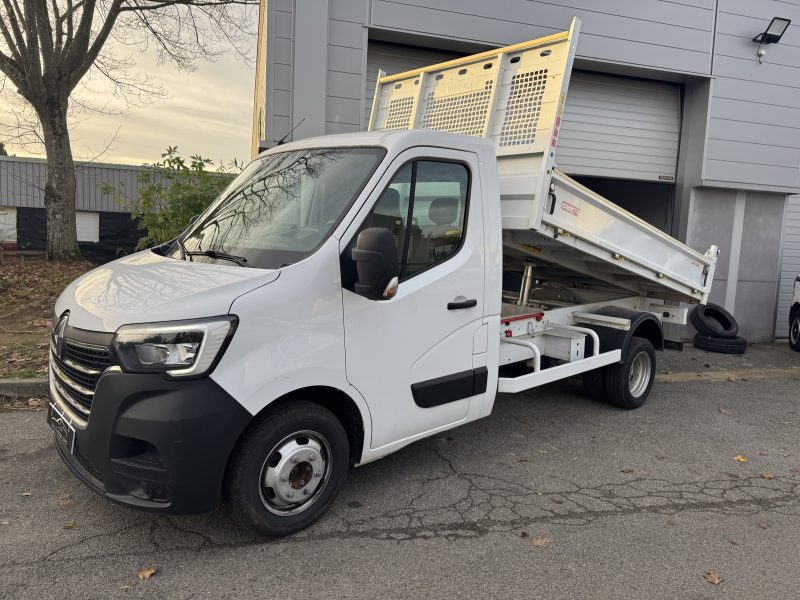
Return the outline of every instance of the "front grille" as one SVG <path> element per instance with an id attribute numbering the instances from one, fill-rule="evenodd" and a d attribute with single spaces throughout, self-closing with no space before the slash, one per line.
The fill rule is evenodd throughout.
<path id="1" fill-rule="evenodd" d="M 57 355 L 56 349 L 51 344 L 51 368 L 53 372 L 53 381 L 56 388 L 66 403 L 82 417 L 87 418 L 90 412 L 98 380 L 103 371 L 113 364 L 112 353 L 108 347 L 83 343 L 74 340 L 64 339 L 61 356 Z"/>

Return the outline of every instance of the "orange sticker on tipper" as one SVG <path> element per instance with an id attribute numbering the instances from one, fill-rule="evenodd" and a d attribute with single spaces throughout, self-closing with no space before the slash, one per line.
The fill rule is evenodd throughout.
<path id="1" fill-rule="evenodd" d="M 561 210 L 571 214 L 576 217 L 580 215 L 580 209 L 566 202 L 561 202 Z"/>

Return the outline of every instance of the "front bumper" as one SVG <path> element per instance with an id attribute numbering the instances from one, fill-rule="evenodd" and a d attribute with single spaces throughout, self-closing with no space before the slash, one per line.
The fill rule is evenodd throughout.
<path id="1" fill-rule="evenodd" d="M 174 381 L 157 374 L 127 374 L 112 368 L 100 377 L 86 426 L 76 426 L 74 454 L 55 436 L 55 443 L 60 456 L 77 477 L 93 490 L 115 502 L 136 508 L 172 514 L 191 514 L 212 510 L 219 504 L 225 469 L 233 447 L 252 417 L 243 407 L 210 378 Z"/>

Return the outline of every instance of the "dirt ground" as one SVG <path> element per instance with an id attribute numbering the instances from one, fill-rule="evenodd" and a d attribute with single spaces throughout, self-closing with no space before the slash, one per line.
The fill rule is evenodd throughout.
<path id="1" fill-rule="evenodd" d="M 47 372 L 47 348 L 55 301 L 63 289 L 73 280 L 93 267 L 90 262 L 68 262 L 32 261 L 23 263 L 7 264 L 0 266 L 0 378 L 23 378 L 44 377 Z"/>

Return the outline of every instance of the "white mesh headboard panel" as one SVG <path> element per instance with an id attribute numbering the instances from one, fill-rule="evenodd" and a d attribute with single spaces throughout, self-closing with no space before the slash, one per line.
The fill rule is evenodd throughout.
<path id="1" fill-rule="evenodd" d="M 577 39 L 579 22 L 576 18 L 568 31 L 523 43 L 391 76 L 379 77 L 370 120 L 369 130 L 429 129 L 491 138 L 500 154 L 536 153 L 555 146 Z"/>

